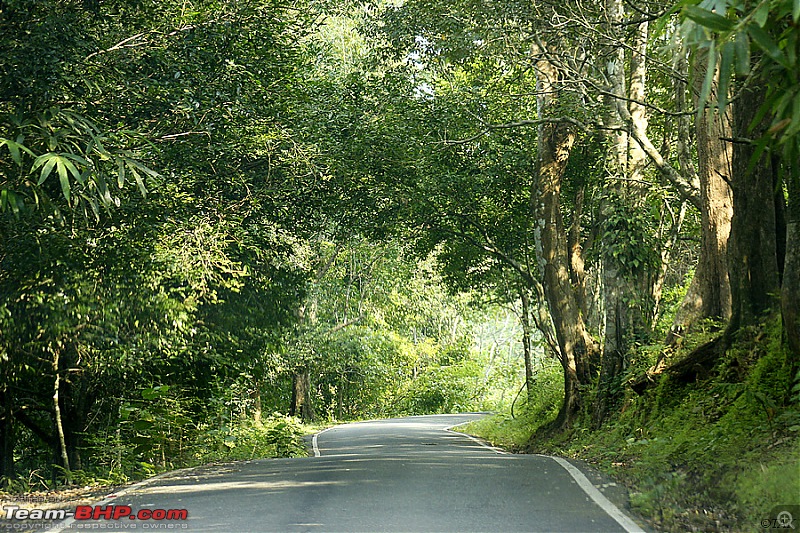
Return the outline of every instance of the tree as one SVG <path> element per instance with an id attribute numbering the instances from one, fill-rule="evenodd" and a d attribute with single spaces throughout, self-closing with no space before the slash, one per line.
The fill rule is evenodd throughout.
<path id="1" fill-rule="evenodd" d="M 712 7 L 692 3 L 683 9 L 684 22 L 683 35 L 691 46 L 707 52 L 708 63 L 707 72 L 712 73 L 719 66 L 719 88 L 714 104 L 720 113 L 731 112 L 733 116 L 732 159 L 733 218 L 731 222 L 730 253 L 732 311 L 729 332 L 754 323 L 775 307 L 774 295 L 780 292 L 783 321 L 792 352 L 798 353 L 800 335 L 797 324 L 797 231 L 796 227 L 798 138 L 792 103 L 799 88 L 794 75 L 798 42 L 794 26 L 800 18 L 800 12 L 792 2 L 758 3 L 738 1 L 722 2 Z M 711 94 L 713 76 L 708 74 L 700 96 L 704 104 Z M 737 94 L 732 102 L 728 97 L 728 86 Z M 788 197 L 788 218 L 783 209 Z"/>
<path id="2" fill-rule="evenodd" d="M 312 221 L 301 213 L 287 214 L 287 204 L 301 206 L 316 175 L 305 146 L 300 146 L 279 117 L 299 92 L 293 82 L 304 60 L 296 43 L 309 31 L 311 14 L 268 1 L 198 2 L 189 10 L 184 2 L 14 2 L 0 7 L 1 39 L 14 52 L 0 61 L 0 243 L 0 322 L 0 358 L 4 377 L 0 432 L 5 453 L 1 475 L 13 476 L 19 450 L 49 448 L 55 459 L 42 461 L 80 470 L 87 437 L 116 425 L 143 457 L 165 463 L 163 439 L 182 439 L 225 411 L 221 400 L 251 366 L 257 368 L 256 390 L 269 370 L 268 355 L 301 295 L 301 275 L 294 266 L 295 237 L 281 227 L 309 228 Z M 171 401 L 175 409 L 157 415 L 181 428 L 180 436 L 156 435 L 155 420 L 123 418 L 126 404 Z M 169 390 L 169 398 L 142 396 L 143 390 Z M 33 456 L 26 457 L 22 467 L 35 468 Z M 202 400 L 220 409 L 198 408 Z M 126 194 L 133 184 L 140 194 Z M 161 453 L 149 444 L 158 441 Z"/>

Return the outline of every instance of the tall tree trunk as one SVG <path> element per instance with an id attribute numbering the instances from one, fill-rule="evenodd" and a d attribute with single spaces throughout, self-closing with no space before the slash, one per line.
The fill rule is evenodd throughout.
<path id="1" fill-rule="evenodd" d="M 81 470 L 83 467 L 81 453 L 81 448 L 83 444 L 83 432 L 86 428 L 89 415 L 96 400 L 95 392 L 86 378 L 85 374 L 75 373 L 68 379 L 62 380 L 61 394 L 62 398 L 62 413 L 64 425 L 65 440 L 69 459 L 69 463 L 72 470 Z M 79 364 L 79 359 L 75 351 L 67 351 L 68 359 L 61 362 L 65 372 L 70 368 L 76 368 Z"/>
<path id="2" fill-rule="evenodd" d="M 783 325 L 787 335 L 789 349 L 795 356 L 795 366 L 792 370 L 796 372 L 800 355 L 800 182 L 800 176 L 790 176 L 788 180 L 789 203 L 787 213 L 786 242 L 786 250 L 781 291 L 781 305 Z"/>
<path id="3" fill-rule="evenodd" d="M 585 185 L 580 187 L 576 193 L 573 220 L 568 233 L 568 245 L 570 253 L 570 278 L 576 293 L 577 302 L 582 315 L 588 318 L 588 311 L 585 264 L 581 242 L 581 218 L 584 210 L 586 188 Z"/>
<path id="4" fill-rule="evenodd" d="M 732 168 L 733 212 L 729 245 L 729 267 L 731 282 L 732 313 L 728 332 L 732 333 L 744 326 L 757 323 L 767 312 L 776 308 L 775 296 L 779 291 L 780 283 L 777 240 L 778 230 L 776 203 L 776 172 L 769 157 L 765 154 L 753 166 L 751 162 L 756 148 L 749 142 L 736 142 L 733 147 Z M 765 132 L 766 120 L 753 131 L 748 129 L 764 99 L 765 87 L 744 88 L 733 103 L 734 137 L 760 138 Z"/>
<path id="5" fill-rule="evenodd" d="M 582 404 L 581 395 L 581 386 L 590 384 L 599 349 L 587 330 L 578 302 L 576 291 L 570 281 L 570 258 L 560 200 L 563 177 L 575 139 L 573 130 L 567 123 L 542 123 L 539 128 L 537 143 L 537 186 L 532 196 L 532 213 L 537 243 L 536 256 L 542 273 L 544 294 L 549 307 L 558 344 L 565 382 L 565 397 L 554 425 L 558 429 L 569 426 Z M 546 57 L 543 50 L 535 49 L 537 78 L 538 117 L 547 117 L 558 102 L 558 73 L 556 68 Z"/>
<path id="6" fill-rule="evenodd" d="M 60 363 L 59 350 L 57 347 L 53 352 L 53 361 L 52 365 L 54 372 L 53 402 L 55 431 L 57 436 L 57 442 L 59 447 L 61 463 L 65 471 L 67 482 L 70 481 L 71 473 L 69 457 L 65 436 L 61 411 L 60 388 L 61 383 L 60 374 Z"/>
<path id="7" fill-rule="evenodd" d="M 645 107 L 636 102 L 645 100 L 646 84 L 646 69 L 647 23 L 640 23 L 637 28 L 632 48 L 631 61 L 630 91 L 626 91 L 625 49 L 619 46 L 607 64 L 607 74 L 614 95 L 606 98 L 606 126 L 610 129 L 608 167 L 611 172 L 607 189 L 608 198 L 604 202 L 601 212 L 612 233 L 622 236 L 617 242 L 606 242 L 603 246 L 612 247 L 602 254 L 602 278 L 605 315 L 602 360 L 598 393 L 593 414 L 594 424 L 599 426 L 605 418 L 619 395 L 619 381 L 628 363 L 630 342 L 647 334 L 650 328 L 652 284 L 653 280 L 644 266 L 632 268 L 627 253 L 620 254 L 617 249 L 646 240 L 629 238 L 644 230 L 631 224 L 620 225 L 626 209 L 634 211 L 643 207 L 647 190 L 644 184 L 644 172 L 647 156 L 642 148 L 634 140 L 638 135 L 629 135 L 622 125 L 635 130 L 642 136 L 646 135 L 647 119 Z M 622 0 L 607 0 L 606 4 L 612 32 L 620 28 L 624 19 Z M 627 106 L 629 120 L 625 121 L 618 110 L 622 106 Z"/>
<path id="8" fill-rule="evenodd" d="M 299 417 L 304 421 L 312 421 L 315 417 L 311 395 L 311 381 L 310 372 L 307 367 L 296 372 L 293 378 L 292 399 L 292 404 L 290 408 L 290 416 L 295 416 Z"/>
<path id="9" fill-rule="evenodd" d="M 701 208 L 701 247 L 694 277 L 678 310 L 667 340 L 669 345 L 690 329 L 693 323 L 704 318 L 730 319 L 732 302 L 728 262 L 728 248 L 733 210 L 733 196 L 729 184 L 733 178 L 732 161 L 734 148 L 728 139 L 733 138 L 732 110 L 730 105 L 722 114 L 710 108 L 702 113 L 696 123 L 697 150 Z M 695 106 L 706 74 L 707 58 L 699 51 L 694 60 L 693 78 L 694 82 L 693 93 Z M 712 86 L 711 101 L 717 100 L 717 81 Z M 683 86 L 678 86 L 679 94 L 683 92 Z"/>

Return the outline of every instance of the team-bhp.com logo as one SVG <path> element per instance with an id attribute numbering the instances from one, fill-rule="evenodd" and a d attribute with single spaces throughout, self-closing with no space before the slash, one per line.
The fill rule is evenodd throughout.
<path id="1" fill-rule="evenodd" d="M 167 522 L 186 521 L 188 518 L 188 509 L 142 509 L 135 511 L 130 505 L 81 505 L 76 507 L 74 511 L 64 510 L 25 509 L 15 505 L 5 505 L 3 518 L 11 523 L 15 522 L 28 521 L 25 525 L 30 526 L 30 521 L 59 521 L 71 519 L 77 522 L 107 520 L 105 521 L 143 521 L 142 529 L 174 529 L 176 524 L 166 527 Z M 78 528 L 83 529 L 79 524 Z"/>

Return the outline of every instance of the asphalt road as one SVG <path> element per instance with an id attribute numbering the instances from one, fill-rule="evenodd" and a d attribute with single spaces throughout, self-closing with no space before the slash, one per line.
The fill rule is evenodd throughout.
<path id="1" fill-rule="evenodd" d="M 352 531 L 493 531 L 594 532 L 642 531 L 602 495 L 567 461 L 544 456 L 503 454 L 469 437 L 445 429 L 481 415 L 439 415 L 340 425 L 314 436 L 314 457 L 299 459 L 261 460 L 181 471 L 131 488 L 126 492 L 106 501 L 105 505 L 129 505 L 133 511 L 187 509 L 187 520 L 81 520 L 62 524 L 69 529 L 114 530 L 183 530 L 195 532 Z"/>

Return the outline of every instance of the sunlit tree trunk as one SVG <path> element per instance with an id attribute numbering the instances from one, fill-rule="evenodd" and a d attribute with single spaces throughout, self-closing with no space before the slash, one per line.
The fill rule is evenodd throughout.
<path id="1" fill-rule="evenodd" d="M 588 310 L 585 263 L 581 243 L 581 219 L 585 203 L 586 187 L 582 185 L 576 193 L 573 220 L 568 233 L 568 245 L 570 253 L 570 275 L 571 281 L 576 292 L 577 302 L 582 315 L 588 321 Z"/>
<path id="2" fill-rule="evenodd" d="M 61 462 L 67 476 L 68 482 L 70 477 L 70 465 L 69 456 L 67 448 L 61 411 L 60 388 L 61 384 L 60 371 L 60 357 L 59 348 L 53 349 L 53 359 L 52 366 L 54 373 L 53 397 L 54 417 L 54 422 L 60 454 Z"/>
<path id="3" fill-rule="evenodd" d="M 678 311 L 666 342 L 671 343 L 684 334 L 698 320 L 705 318 L 729 319 L 731 315 L 731 292 L 728 265 L 728 248 L 733 210 L 733 200 L 731 191 L 733 146 L 729 140 L 733 137 L 732 120 L 732 111 L 729 106 L 723 113 L 710 109 L 701 114 L 696 123 L 696 139 L 701 209 L 701 248 L 694 276 Z M 693 71 L 695 106 L 706 73 L 707 58 L 699 52 L 694 61 L 695 66 Z M 712 85 L 711 101 L 717 100 L 717 82 Z M 678 91 L 683 92 L 683 87 L 678 86 Z"/>
<path id="4" fill-rule="evenodd" d="M 537 185 L 532 197 L 532 213 L 537 244 L 536 256 L 542 273 L 544 294 L 550 310 L 559 348 L 562 367 L 564 371 L 564 401 L 554 424 L 556 428 L 567 427 L 582 405 L 581 386 L 591 383 L 592 367 L 597 363 L 599 349 L 587 330 L 578 302 L 577 293 L 570 280 L 570 260 L 565 228 L 560 202 L 563 177 L 575 139 L 571 126 L 565 123 L 542 123 L 539 128 L 537 143 Z M 539 50 L 535 50 L 539 118 L 547 117 L 558 102 L 558 70 Z"/>

